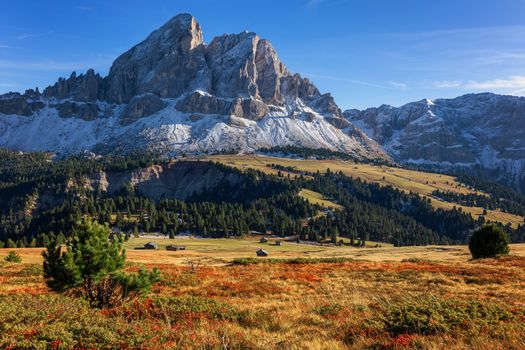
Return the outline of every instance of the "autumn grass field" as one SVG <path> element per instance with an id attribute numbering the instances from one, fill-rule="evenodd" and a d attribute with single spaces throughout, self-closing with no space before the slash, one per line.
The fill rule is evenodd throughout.
<path id="1" fill-rule="evenodd" d="M 106 310 L 91 309 L 84 301 L 71 295 L 57 294 L 48 290 L 42 277 L 41 249 L 15 249 L 22 258 L 22 263 L 7 263 L 2 260 L 11 249 L 0 249 L 0 349 L 325 349 L 525 349 L 525 244 L 511 245 L 510 257 L 472 261 L 465 246 L 394 247 L 368 248 L 315 246 L 286 242 L 277 247 L 274 242 L 260 243 L 255 239 L 174 239 L 144 237 L 127 242 L 127 270 L 136 270 L 141 265 L 161 268 L 162 280 L 147 296 Z M 135 250 L 151 239 L 159 243 L 160 250 Z M 186 245 L 187 251 L 169 252 L 162 248 L 169 244 Z M 260 246 L 269 252 L 269 258 L 255 258 L 255 252 Z"/>
<path id="2" fill-rule="evenodd" d="M 310 202 L 314 204 L 317 204 L 323 207 L 336 210 L 342 208 L 342 206 L 326 198 L 321 194 L 317 192 L 306 189 L 302 189 L 299 193 L 299 197 L 300 196 L 304 198 Z"/>
<path id="3" fill-rule="evenodd" d="M 451 209 L 455 206 L 471 214 L 476 219 L 483 214 L 483 208 L 477 207 L 468 207 L 444 201 L 433 197 L 432 192 L 436 190 L 449 191 L 462 194 L 475 193 L 484 195 L 484 193 L 470 188 L 460 182 L 453 176 L 380 165 L 355 163 L 347 161 L 335 160 L 303 160 L 256 155 L 215 155 L 197 159 L 211 160 L 243 170 L 254 169 L 269 173 L 276 174 L 280 171 L 267 165 L 274 164 L 286 167 L 295 167 L 298 171 L 317 172 L 315 171 L 325 172 L 328 168 L 332 171 L 337 172 L 341 171 L 348 176 L 385 185 L 389 185 L 405 191 L 417 193 L 429 199 L 435 208 Z M 501 222 L 505 224 L 510 223 L 515 227 L 524 221 L 522 217 L 497 210 L 488 210 L 485 216 L 488 220 Z M 296 174 L 280 170 L 285 176 L 289 175 L 293 178 Z"/>

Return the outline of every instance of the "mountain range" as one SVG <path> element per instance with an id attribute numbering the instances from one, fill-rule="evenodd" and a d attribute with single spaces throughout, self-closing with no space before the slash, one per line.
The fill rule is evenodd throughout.
<path id="1" fill-rule="evenodd" d="M 208 44 L 204 44 L 201 27 L 190 14 L 182 14 L 173 18 L 142 41 L 116 59 L 106 77 L 101 77 L 92 70 L 80 75 L 73 74 L 67 79 L 62 78 L 42 92 L 30 89 L 23 94 L 13 93 L 0 96 L 0 146 L 25 151 L 50 151 L 68 154 L 87 150 L 99 153 L 148 149 L 176 154 L 225 151 L 246 152 L 290 144 L 312 148 L 324 148 L 351 153 L 360 159 L 389 159 L 383 149 L 344 118 L 340 109 L 329 94 L 323 94 L 307 79 L 289 72 L 280 60 L 270 42 L 250 32 L 224 35 L 215 38 Z"/>
<path id="2" fill-rule="evenodd" d="M 0 147 L 24 151 L 49 151 L 66 155 L 87 151 L 103 154 L 115 152 L 122 153 L 137 150 L 153 150 L 173 155 L 215 152 L 254 152 L 261 148 L 292 145 L 309 148 L 323 148 L 348 153 L 361 160 L 393 161 L 428 168 L 469 170 L 510 185 L 525 192 L 525 98 L 487 94 L 470 94 L 453 99 L 423 100 L 396 108 L 388 105 L 362 110 L 348 110 L 343 113 L 330 94 L 322 94 L 311 81 L 287 70 L 269 41 L 251 32 L 221 35 L 205 44 L 201 27 L 192 15 L 182 14 L 176 16 L 114 61 L 107 76 L 103 77 L 92 70 L 78 76 L 75 72 L 43 90 L 31 89 L 22 94 L 13 92 L 0 96 Z"/>
<path id="3" fill-rule="evenodd" d="M 452 99 L 424 100 L 407 104 L 398 108 L 386 105 L 361 111 L 357 110 L 348 110 L 344 112 L 346 118 L 379 143 L 392 158 L 399 162 L 431 169 L 466 171 L 508 184 L 525 193 L 525 97 L 505 96 L 488 93 L 466 95 Z"/>

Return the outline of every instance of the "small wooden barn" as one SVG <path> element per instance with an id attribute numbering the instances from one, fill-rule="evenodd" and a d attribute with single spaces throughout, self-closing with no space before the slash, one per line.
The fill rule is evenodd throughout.
<path id="1" fill-rule="evenodd" d="M 174 245 L 169 245 L 165 248 L 170 251 L 175 251 L 186 250 L 186 246 Z"/>
<path id="2" fill-rule="evenodd" d="M 256 251 L 256 255 L 259 257 L 267 257 L 268 255 L 268 254 L 265 250 L 261 249 L 259 249 Z"/>
<path id="3" fill-rule="evenodd" d="M 154 242 L 149 242 L 145 244 L 144 245 L 144 249 L 149 249 L 154 250 L 158 249 L 158 244 Z"/>

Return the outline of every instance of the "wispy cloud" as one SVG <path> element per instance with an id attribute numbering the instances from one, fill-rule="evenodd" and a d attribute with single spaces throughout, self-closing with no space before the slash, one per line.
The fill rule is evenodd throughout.
<path id="1" fill-rule="evenodd" d="M 0 60 L 0 69 L 6 69 L 26 71 L 62 71 L 85 70 L 92 68 L 104 68 L 111 64 L 112 59 L 108 56 L 86 61 L 60 61 L 52 60 L 30 61 L 22 61 Z"/>
<path id="2" fill-rule="evenodd" d="M 499 51 L 479 52 L 476 58 L 477 63 L 490 65 L 497 64 L 505 64 L 511 62 L 521 62 L 525 61 L 525 51 L 517 51 L 515 50 L 511 51 L 507 50 L 503 50 Z"/>
<path id="3" fill-rule="evenodd" d="M 393 90 L 391 89 L 400 90 L 408 90 L 409 87 L 407 83 L 393 81 L 379 82 L 379 83 L 347 78 L 328 75 L 313 74 L 309 73 L 304 73 L 303 75 L 311 79 L 318 79 L 335 81 L 344 82 L 352 84 L 382 89 Z"/>
<path id="4" fill-rule="evenodd" d="M 359 80 L 345 78 L 327 75 L 323 75 L 307 73 L 304 73 L 305 76 L 309 78 L 318 79 L 346 82 L 354 84 L 373 87 L 381 88 L 384 87 L 378 84 L 377 84 Z"/>
<path id="5" fill-rule="evenodd" d="M 432 82 L 431 87 L 437 88 L 439 89 L 456 88 L 460 88 L 463 84 L 463 82 L 459 80 L 444 80 L 442 81 L 436 81 Z"/>
<path id="6" fill-rule="evenodd" d="M 408 89 L 408 85 L 406 83 L 391 81 L 386 82 L 391 86 L 397 89 L 403 90 L 407 90 Z"/>
<path id="7" fill-rule="evenodd" d="M 13 88 L 17 87 L 17 85 L 12 83 L 0 83 L 0 87 L 9 88 Z"/>
<path id="8" fill-rule="evenodd" d="M 492 91 L 495 90 L 514 90 L 508 93 L 512 95 L 517 94 L 525 91 L 525 76 L 512 76 L 504 79 L 493 79 L 480 81 L 472 80 L 462 81 L 464 80 L 455 80 L 435 81 L 431 83 L 429 87 L 440 89 L 455 89 L 478 90 Z"/>
<path id="9" fill-rule="evenodd" d="M 489 35 L 492 36 L 507 36 L 511 35 L 520 36 L 525 33 L 525 26 L 488 26 L 486 27 L 453 28 L 451 29 L 428 31 L 402 32 L 390 32 L 378 34 L 381 36 L 385 36 L 398 39 L 424 39 L 456 36 L 460 37 L 465 36 L 475 36 L 480 37 Z"/>
<path id="10" fill-rule="evenodd" d="M 77 10 L 78 9 L 82 11 L 93 11 L 94 9 L 93 7 L 89 6 L 85 6 L 81 5 L 83 6 L 77 6 Z"/>
<path id="11" fill-rule="evenodd" d="M 53 31 L 52 30 L 48 31 L 39 33 L 27 33 L 19 35 L 15 38 L 18 40 L 25 40 L 30 38 L 34 38 L 41 37 L 53 34 Z"/>
<path id="12" fill-rule="evenodd" d="M 12 48 L 10 46 L 6 45 L 0 45 L 0 49 L 4 48 L 2 49 Z"/>
<path id="13" fill-rule="evenodd" d="M 513 76 L 507 79 L 498 79 L 482 81 L 469 81 L 465 84 L 467 88 L 482 90 L 487 89 L 508 89 L 525 88 L 525 76 Z"/>

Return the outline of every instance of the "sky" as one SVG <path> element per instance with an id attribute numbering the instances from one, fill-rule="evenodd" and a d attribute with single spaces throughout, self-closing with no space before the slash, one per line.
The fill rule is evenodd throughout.
<path id="1" fill-rule="evenodd" d="M 449 98 L 467 93 L 490 92 L 525 96 L 525 0 L 258 0 L 83 0 L 0 0 L 0 93 L 38 87 L 42 89 L 74 71 L 80 73 L 92 68 L 103 75 L 107 74 L 113 60 L 178 13 L 191 13 L 202 26 L 206 43 L 218 35 L 250 30 L 271 41 L 287 68 L 311 79 L 321 91 L 331 93 L 341 108 L 364 108 L 388 104 L 396 106 L 426 98 Z"/>

